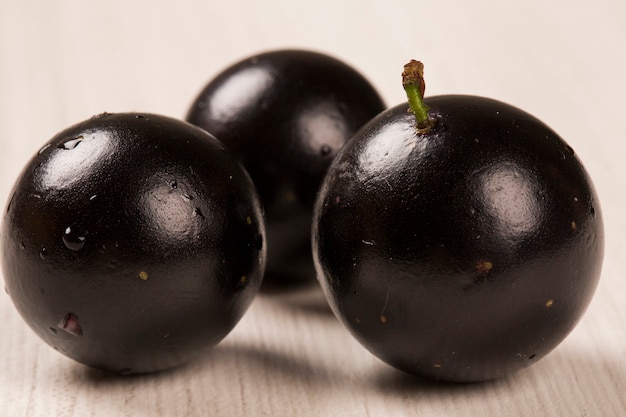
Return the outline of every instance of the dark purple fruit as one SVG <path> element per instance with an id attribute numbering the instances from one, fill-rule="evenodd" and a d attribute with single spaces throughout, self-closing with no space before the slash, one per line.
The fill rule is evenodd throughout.
<path id="1" fill-rule="evenodd" d="M 426 99 L 427 110 L 414 83 L 406 88 L 415 103 L 397 105 L 377 117 L 347 143 L 328 170 L 315 207 L 313 245 L 318 276 L 332 309 L 354 336 L 372 353 L 393 366 L 413 374 L 447 381 L 481 381 L 500 377 L 534 363 L 556 347 L 576 325 L 591 300 L 600 275 L 603 253 L 603 227 L 598 199 L 590 179 L 571 147 L 546 125 L 524 111 L 495 100 L 472 96 L 446 95 Z"/>
<path id="2" fill-rule="evenodd" d="M 7 290 L 19 312 L 39 337 L 62 353 L 86 365 L 125 374 L 158 371 L 185 363 L 214 346 L 233 328 L 246 310 L 260 287 L 265 259 L 264 230 L 260 202 L 249 176 L 216 139 L 201 129 L 181 121 L 153 114 L 102 114 L 57 133 L 27 164 L 14 186 L 2 224 L 2 266 Z"/>
<path id="3" fill-rule="evenodd" d="M 310 230 L 313 202 L 323 176 L 338 150 L 360 127 L 385 108 L 380 96 L 362 75 L 346 64 L 323 54 L 300 50 L 280 50 L 255 55 L 230 66 L 208 83 L 194 101 L 187 115 L 186 120 L 209 131 L 222 141 L 243 164 L 250 174 L 259 192 L 265 211 L 267 226 L 268 254 L 266 281 L 274 283 L 300 283 L 314 280 L 315 273 L 311 257 Z"/>

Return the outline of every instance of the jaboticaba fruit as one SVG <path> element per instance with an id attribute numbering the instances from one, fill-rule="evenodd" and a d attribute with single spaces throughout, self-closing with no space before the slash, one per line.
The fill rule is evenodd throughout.
<path id="1" fill-rule="evenodd" d="M 385 108 L 383 101 L 369 82 L 353 68 L 341 61 L 321 53 L 302 50 L 276 50 L 255 55 L 234 64 L 217 75 L 203 88 L 189 110 L 186 120 L 205 129 L 222 141 L 245 166 L 257 187 L 264 207 L 267 224 L 268 256 L 266 281 L 276 286 L 314 282 L 315 273 L 311 256 L 310 230 L 313 202 L 323 176 L 338 150 L 362 126 Z"/>
<path id="2" fill-rule="evenodd" d="M 264 226 L 259 199 L 249 176 L 216 139 L 205 131 L 182 121 L 151 114 L 101 114 L 57 134 L 29 161 L 14 185 L 2 223 L 2 265 L 7 291 L 24 319 L 43 340 L 65 355 L 90 366 L 123 373 L 134 373 L 156 371 L 185 363 L 218 343 L 236 324 L 248 307 L 260 286 L 265 259 Z"/>
<path id="3" fill-rule="evenodd" d="M 556 347 L 576 325 L 591 300 L 600 275 L 603 255 L 603 229 L 599 201 L 589 176 L 570 146 L 542 121 L 519 109 L 492 99 L 471 96 L 449 95 L 421 99 L 420 78 L 406 88 L 411 104 L 401 104 L 381 114 L 362 129 L 344 147 L 328 170 L 316 203 L 313 224 L 313 246 L 318 277 L 335 314 L 364 346 L 384 361 L 408 372 L 440 380 L 477 381 L 499 377 L 534 363 Z"/>

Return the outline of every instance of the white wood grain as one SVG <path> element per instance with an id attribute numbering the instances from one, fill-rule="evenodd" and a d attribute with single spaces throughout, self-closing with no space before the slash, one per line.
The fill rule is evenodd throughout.
<path id="1" fill-rule="evenodd" d="M 326 51 L 356 66 L 377 86 L 390 105 L 404 99 L 398 80 L 402 64 L 412 57 L 426 61 L 427 94 L 470 93 L 494 97 L 529 110 L 552 126 L 573 146 L 591 174 L 600 195 L 606 227 L 606 255 L 602 280 L 591 306 L 573 333 L 549 356 L 514 376 L 489 383 L 465 385 L 437 384 L 411 378 L 383 364 L 359 345 L 329 312 L 320 293 L 262 294 L 232 333 L 209 355 L 180 369 L 155 375 L 119 378 L 78 365 L 41 342 L 22 321 L 5 293 L 0 294 L 0 416 L 430 416 L 626 416 L 626 219 L 624 113 L 626 61 L 626 3 L 618 0 L 501 2 L 496 0 L 452 1 L 269 1 L 113 1 L 0 1 L 0 201 L 5 202 L 12 184 L 27 159 L 49 138 L 64 127 L 104 111 L 141 110 L 182 117 L 192 99 L 209 77 L 233 61 L 260 50 L 282 47 L 302 47 Z"/>

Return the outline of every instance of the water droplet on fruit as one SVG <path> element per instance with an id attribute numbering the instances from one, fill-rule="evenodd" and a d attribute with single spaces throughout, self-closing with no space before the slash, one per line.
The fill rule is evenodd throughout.
<path id="1" fill-rule="evenodd" d="M 63 149 L 70 150 L 74 149 L 85 139 L 82 135 L 65 142 L 59 147 Z"/>
<path id="2" fill-rule="evenodd" d="M 181 196 L 185 201 L 189 201 L 193 200 L 193 197 L 190 195 L 186 193 L 182 193 Z"/>
<path id="3" fill-rule="evenodd" d="M 20 249 L 23 250 L 25 249 L 25 244 L 22 240 L 22 242 L 20 242 Z"/>
<path id="4" fill-rule="evenodd" d="M 177 189 L 177 182 L 176 180 L 172 180 L 168 182 L 169 186 L 173 189 Z"/>
<path id="5" fill-rule="evenodd" d="M 325 156 L 330 154 L 332 152 L 332 148 L 328 145 L 327 146 L 326 144 L 321 147 L 321 154 Z"/>
<path id="6" fill-rule="evenodd" d="M 74 251 L 78 251 L 82 249 L 85 245 L 86 237 L 81 234 L 75 232 L 72 228 L 68 226 L 65 230 L 64 234 L 62 238 L 64 245 L 69 249 Z"/>
<path id="7" fill-rule="evenodd" d="M 145 117 L 142 115 L 135 115 L 135 118 L 138 119 L 142 119 Z"/>
<path id="8" fill-rule="evenodd" d="M 97 198 L 97 194 L 92 195 L 89 199 L 91 201 L 92 201 Z"/>
<path id="9" fill-rule="evenodd" d="M 51 327 L 50 326 L 49 330 L 51 333 L 55 334 L 59 333 L 58 332 L 57 328 Z"/>
<path id="10" fill-rule="evenodd" d="M 594 207 L 592 206 L 590 206 L 590 212 L 591 216 L 595 218 L 596 212 Z"/>
<path id="11" fill-rule="evenodd" d="M 44 247 L 43 246 L 40 252 L 40 257 L 42 260 L 46 260 L 48 255 L 48 252 L 46 248 Z"/>
<path id="12" fill-rule="evenodd" d="M 566 144 L 565 147 L 566 147 L 566 151 L 571 155 L 574 155 L 575 153 L 574 149 L 570 146 Z"/>
<path id="13" fill-rule="evenodd" d="M 78 320 L 78 318 L 75 314 L 71 313 L 66 314 L 62 320 L 57 324 L 57 328 L 61 329 L 70 334 L 76 336 L 82 336 L 83 332 Z"/>
<path id="14" fill-rule="evenodd" d="M 566 159 L 566 155 L 565 154 L 563 151 L 559 151 L 559 153 L 560 159 L 564 160 Z"/>
<path id="15" fill-rule="evenodd" d="M 199 207 L 196 207 L 193 212 L 193 215 L 197 217 L 202 220 L 205 220 L 205 217 L 202 211 Z"/>
<path id="16" fill-rule="evenodd" d="M 528 359 L 531 360 L 535 358 L 536 356 L 536 354 L 533 354 L 529 356 Z"/>

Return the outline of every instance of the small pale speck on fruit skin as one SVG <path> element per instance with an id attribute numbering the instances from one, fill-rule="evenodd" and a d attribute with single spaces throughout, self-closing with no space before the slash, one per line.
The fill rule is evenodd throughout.
<path id="1" fill-rule="evenodd" d="M 146 280 L 148 279 L 148 273 L 144 271 L 140 271 L 142 272 L 139 272 L 139 278 L 145 281 Z"/>
<path id="2" fill-rule="evenodd" d="M 487 274 L 493 267 L 493 263 L 489 261 L 480 261 L 476 263 L 476 268 L 477 272 L 484 274 Z"/>
<path id="3" fill-rule="evenodd" d="M 548 299 L 550 300 L 547 300 L 546 304 L 545 304 L 547 308 L 553 307 L 551 306 L 554 304 L 554 300 L 552 299 Z"/>

